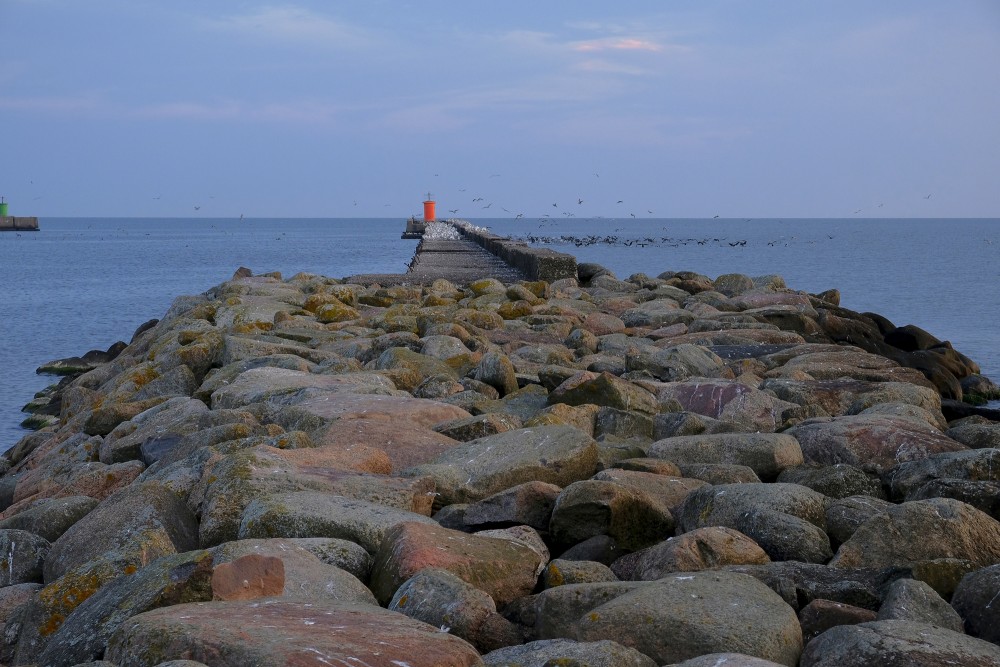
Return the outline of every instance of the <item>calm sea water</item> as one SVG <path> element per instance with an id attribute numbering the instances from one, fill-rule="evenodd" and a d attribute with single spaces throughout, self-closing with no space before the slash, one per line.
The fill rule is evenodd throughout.
<path id="1" fill-rule="evenodd" d="M 48 360 L 77 355 L 129 338 L 138 324 L 162 316 L 176 296 L 199 293 L 229 278 L 239 266 L 249 267 L 256 273 L 279 270 L 287 277 L 302 271 L 338 277 L 359 273 L 404 271 L 417 242 L 398 239 L 404 225 L 399 219 L 146 219 L 44 218 L 38 233 L 0 233 L 0 262 L 6 283 L 0 292 L 0 452 L 23 436 L 20 407 L 55 378 L 34 375 L 34 369 Z M 666 270 L 692 270 L 714 277 L 722 273 L 782 274 L 790 287 L 814 292 L 839 288 L 844 307 L 883 314 L 898 325 L 913 323 L 946 340 L 981 364 L 984 374 L 1000 381 L 1000 220 L 921 219 L 917 220 L 723 220 L 499 219 L 474 221 L 500 234 L 537 238 L 539 244 L 575 254 L 580 261 L 600 262 L 622 278 L 638 272 L 654 275 Z M 617 243 L 579 241 L 585 237 L 617 237 Z"/>

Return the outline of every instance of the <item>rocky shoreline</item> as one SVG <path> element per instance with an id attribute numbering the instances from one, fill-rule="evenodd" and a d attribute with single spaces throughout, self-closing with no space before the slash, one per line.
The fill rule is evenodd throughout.
<path id="1" fill-rule="evenodd" d="M 1000 414 L 961 401 L 999 391 L 971 360 L 925 331 L 841 308 L 836 290 L 815 295 L 788 289 L 780 277 L 706 276 L 685 272 L 619 279 L 598 265 L 580 264 L 576 280 L 370 286 L 314 275 L 255 275 L 245 269 L 203 295 L 178 297 L 162 319 L 142 325 L 130 342 L 45 366 L 66 377 L 30 403 L 35 428 L 0 458 L 0 665 L 95 666 L 379 665 L 804 666 L 1000 664 Z"/>

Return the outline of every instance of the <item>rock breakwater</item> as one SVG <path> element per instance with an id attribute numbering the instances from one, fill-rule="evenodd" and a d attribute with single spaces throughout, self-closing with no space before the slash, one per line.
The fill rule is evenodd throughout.
<path id="1" fill-rule="evenodd" d="M 924 331 L 840 307 L 835 289 L 816 295 L 790 290 L 778 276 L 704 276 L 685 271 L 620 279 L 598 265 L 580 264 L 577 278 L 505 284 L 493 279 L 411 286 L 360 285 L 316 275 L 254 275 L 246 269 L 203 295 L 178 297 L 163 318 L 142 326 L 128 343 L 45 367 L 68 375 L 31 403 L 39 426 L 0 458 L 0 664 L 6 665 L 543 665 L 803 665 L 935 664 L 1000 665 L 1000 423 L 959 402 L 964 393 L 996 392 L 974 362 Z"/>

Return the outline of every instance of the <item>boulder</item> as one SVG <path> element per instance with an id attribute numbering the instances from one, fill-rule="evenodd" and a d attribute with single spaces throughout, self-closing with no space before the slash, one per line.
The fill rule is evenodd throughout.
<path id="1" fill-rule="evenodd" d="M 597 561 L 553 559 L 546 566 L 542 574 L 542 580 L 544 588 L 550 588 L 556 586 L 584 583 L 605 582 L 612 582 L 620 580 L 609 567 Z"/>
<path id="2" fill-rule="evenodd" d="M 522 640 L 520 630 L 512 623 L 498 614 L 494 600 L 487 594 L 446 570 L 430 568 L 421 570 L 401 585 L 388 605 L 389 609 L 431 625 L 465 640 L 484 653 L 507 646 L 520 644 Z"/>
<path id="3" fill-rule="evenodd" d="M 908 502 L 888 508 L 886 512 L 874 516 L 856 530 L 850 538 L 841 545 L 830 565 L 837 568 L 906 566 L 923 561 L 945 558 L 964 559 L 983 567 L 1000 562 L 1000 522 L 980 511 L 958 500 L 939 498 Z"/>
<path id="4" fill-rule="evenodd" d="M 830 628 L 843 625 L 853 625 L 876 620 L 876 613 L 871 610 L 839 602 L 822 599 L 815 599 L 802 608 L 799 613 L 800 622 L 806 644 Z"/>
<path id="5" fill-rule="evenodd" d="M 891 582 L 903 575 L 900 570 L 892 568 L 873 569 L 847 568 L 833 568 L 825 565 L 792 561 L 778 561 L 760 565 L 726 566 L 726 570 L 747 574 L 756 578 L 776 592 L 793 608 L 800 609 L 817 599 L 821 599 L 876 610 L 881 605 L 886 589 Z"/>
<path id="6" fill-rule="evenodd" d="M 907 382 L 876 382 L 844 378 L 837 378 L 821 380 L 797 380 L 789 378 L 766 379 L 762 388 L 773 393 L 782 400 L 805 406 L 818 406 L 831 416 L 856 414 L 875 405 L 889 403 L 900 403 L 922 408 L 933 414 L 941 413 L 941 396 L 932 389 Z"/>
<path id="7" fill-rule="evenodd" d="M 102 657 L 110 636 L 133 616 L 151 609 L 184 603 L 211 600 L 212 556 L 203 550 L 185 553 L 168 555 L 154 561 L 131 576 L 120 577 L 104 586 L 76 608 L 47 640 L 46 646 L 37 657 L 38 663 L 55 667 L 71 667 L 75 664 Z"/>
<path id="8" fill-rule="evenodd" d="M 963 620 L 955 610 L 929 585 L 921 581 L 903 578 L 891 583 L 876 620 L 904 620 L 931 624 L 960 633 L 964 632 Z"/>
<path id="9" fill-rule="evenodd" d="M 826 510 L 826 523 L 828 535 L 835 546 L 847 541 L 859 527 L 863 525 L 874 516 L 884 513 L 893 505 L 887 501 L 869 496 L 850 496 L 845 498 L 837 499 L 829 503 Z"/>
<path id="10" fill-rule="evenodd" d="M 569 485 L 559 495 L 553 509 L 549 530 L 553 541 L 564 546 L 571 546 L 597 535 L 609 535 L 622 548 L 630 550 L 640 549 L 660 541 L 674 533 L 674 519 L 668 507 L 651 494 L 610 481 L 596 480 L 583 480 Z"/>
<path id="11" fill-rule="evenodd" d="M 738 652 L 788 665 L 796 665 L 802 649 L 802 635 L 795 613 L 778 595 L 751 577 L 723 571 L 676 575 L 642 585 L 582 613 L 570 629 L 575 638 L 584 641 L 611 639 L 635 648 L 661 664 L 676 662 L 708 653 Z"/>
<path id="12" fill-rule="evenodd" d="M 538 481 L 532 481 L 512 487 L 470 505 L 465 510 L 463 523 L 470 528 L 481 528 L 514 525 L 527 525 L 540 530 L 547 530 L 554 505 L 562 489 L 556 485 Z"/>
<path id="13" fill-rule="evenodd" d="M 935 665 L 960 664 L 964 667 L 995 667 L 1000 664 L 1000 648 L 987 642 L 936 626 L 911 621 L 885 620 L 832 628 L 809 643 L 802 655 L 800 667 L 866 667 L 872 665 Z"/>
<path id="14" fill-rule="evenodd" d="M 662 411 L 675 411 L 671 407 L 675 402 L 680 404 L 681 409 L 733 424 L 736 430 L 747 432 L 774 432 L 776 424 L 780 423 L 780 411 L 771 395 L 735 381 L 716 379 L 699 379 L 682 382 L 660 383 L 645 383 L 654 392 Z"/>
<path id="15" fill-rule="evenodd" d="M 581 642 L 570 639 L 549 639 L 530 642 L 522 645 L 502 648 L 483 655 L 483 662 L 490 667 L 542 667 L 558 665 L 577 665 L 591 667 L 654 667 L 658 664 L 649 657 L 632 648 L 627 647 L 611 640 L 603 640 L 592 642 Z"/>
<path id="16" fill-rule="evenodd" d="M 44 565 L 45 582 L 53 582 L 74 567 L 113 551 L 117 557 L 129 559 L 134 553 L 144 564 L 171 553 L 191 551 L 198 546 L 198 521 L 179 497 L 160 483 L 147 482 L 133 485 L 108 498 L 70 528 L 53 543 Z"/>
<path id="17" fill-rule="evenodd" d="M 359 555 L 360 547 L 349 542 L 322 538 L 274 538 L 270 539 L 243 539 L 221 544 L 211 549 L 216 567 L 212 580 L 213 593 L 218 593 L 215 586 L 225 584 L 218 572 L 221 566 L 242 561 L 239 570 L 280 570 L 281 576 L 273 578 L 276 589 L 264 586 L 271 578 L 257 575 L 262 585 L 258 588 L 256 598 L 268 595 L 280 595 L 286 598 L 306 601 L 317 600 L 372 604 L 378 604 L 365 584 L 370 570 L 370 557 L 365 553 Z M 214 599 L 252 599 L 236 597 L 220 597 Z M 261 559 L 256 563 L 242 560 L 252 558 Z M 280 559 L 280 568 L 273 562 Z"/>
<path id="18" fill-rule="evenodd" d="M 327 537 L 350 540 L 365 548 L 370 553 L 375 553 L 387 533 L 398 524 L 414 522 L 437 525 L 432 519 L 415 513 L 378 504 L 315 491 L 285 492 L 252 500 L 244 511 L 238 534 L 238 539 L 259 538 L 292 538 Z"/>
<path id="19" fill-rule="evenodd" d="M 797 441 L 791 435 L 770 433 L 721 433 L 673 437 L 656 441 L 648 449 L 648 456 L 665 459 L 678 464 L 731 464 L 744 465 L 752 469 L 761 480 L 773 480 L 786 468 L 803 463 L 802 452 Z"/>
<path id="20" fill-rule="evenodd" d="M 211 602 L 175 605 L 136 615 L 111 637 L 105 658 L 115 664 L 139 667 L 153 667 L 167 660 L 184 659 L 201 661 L 216 667 L 242 667 L 248 665 L 337 664 L 397 665 L 404 663 L 413 667 L 473 667 L 483 664 L 477 651 L 468 643 L 435 627 L 376 606 L 328 602 L 322 604 L 291 601 L 279 598 L 255 601 Z"/>
<path id="21" fill-rule="evenodd" d="M 655 348 L 640 351 L 636 354 L 631 354 L 626 357 L 626 370 L 644 372 L 664 382 L 673 382 L 686 380 L 690 378 L 731 378 L 732 374 L 721 358 L 707 348 L 699 345 L 685 343 L 666 348 Z"/>
<path id="22" fill-rule="evenodd" d="M 881 415 L 852 415 L 823 419 L 811 419 L 790 428 L 785 432 L 798 440 L 806 461 L 828 465 L 844 463 L 878 474 L 902 462 L 919 460 L 944 452 L 962 451 L 968 448 L 920 421 Z"/>
<path id="23" fill-rule="evenodd" d="M 563 382 L 549 394 L 548 400 L 550 404 L 561 403 L 576 405 L 592 404 L 647 414 L 656 414 L 659 410 L 656 400 L 650 392 L 632 383 L 606 372 L 598 374 L 587 371 L 582 371 Z"/>
<path id="24" fill-rule="evenodd" d="M 0 587 L 28 583 L 42 583 L 43 564 L 51 547 L 50 543 L 45 539 L 33 533 L 16 529 L 0 529 Z"/>
<path id="25" fill-rule="evenodd" d="M 598 447 L 591 437 L 570 426 L 544 426 L 514 430 L 460 444 L 448 450 L 431 463 L 410 468 L 403 474 L 414 476 L 428 476 L 434 479 L 441 504 L 476 501 L 498 492 L 529 481 L 541 481 L 563 487 L 575 481 L 588 478 L 596 472 L 598 460 Z"/>
<path id="26" fill-rule="evenodd" d="M 739 531 L 752 539 L 774 560 L 793 560 L 814 563 L 826 563 L 833 554 L 825 529 L 825 497 L 807 488 L 793 484 L 762 484 L 734 484 L 702 487 L 689 494 L 677 513 L 678 531 L 682 533 L 703 527 L 722 526 Z"/>
<path id="27" fill-rule="evenodd" d="M 928 483 L 937 480 L 962 480 L 980 482 L 1000 482 L 1000 450 L 990 448 L 941 453 L 915 461 L 903 462 L 887 470 L 883 476 L 892 498 L 899 500 L 906 498 Z"/>
<path id="28" fill-rule="evenodd" d="M 447 570 L 471 585 L 486 592 L 501 607 L 517 598 L 529 594 L 534 587 L 541 564 L 541 558 L 530 548 L 514 540 L 484 537 L 447 529 L 436 524 L 402 523 L 387 531 L 374 557 L 371 579 L 371 589 L 382 604 L 388 603 L 406 580 L 421 571 L 430 568 Z"/>
<path id="29" fill-rule="evenodd" d="M 812 489 L 830 498 L 843 498 L 851 496 L 870 496 L 876 498 L 884 498 L 884 493 L 879 479 L 866 473 L 857 467 L 846 464 L 825 465 L 813 463 L 784 469 L 778 476 L 777 481 L 802 485 Z"/>
<path id="30" fill-rule="evenodd" d="M 761 564 L 770 562 L 769 557 L 753 540 L 738 531 L 723 527 L 699 528 L 622 557 L 612 563 L 611 570 L 622 580 L 652 581 L 674 573 L 714 569 L 728 565 Z"/>
<path id="31" fill-rule="evenodd" d="M 1000 646 L 1000 604 L 996 604 L 1000 596 L 1000 564 L 982 568 L 967 574 L 962 578 L 951 599 L 951 604 L 964 621 L 965 633 Z"/>

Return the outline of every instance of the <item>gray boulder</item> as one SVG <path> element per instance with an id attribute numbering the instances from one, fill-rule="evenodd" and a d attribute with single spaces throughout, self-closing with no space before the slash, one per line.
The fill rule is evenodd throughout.
<path id="1" fill-rule="evenodd" d="M 996 645 L 943 628 L 913 621 L 886 620 L 832 628 L 810 642 L 802 656 L 800 667 L 868 667 L 872 665 L 938 665 L 959 664 L 965 667 L 997 667 L 1000 663 L 1000 649 Z"/>
<path id="2" fill-rule="evenodd" d="M 967 574 L 962 578 L 951 599 L 952 606 L 964 620 L 965 631 L 970 635 L 1000 645 L 1000 602 L 1000 564 L 982 568 Z"/>
<path id="3" fill-rule="evenodd" d="M 682 436 L 657 441 L 651 444 L 647 456 L 669 460 L 679 465 L 700 463 L 745 465 L 753 470 L 762 481 L 774 480 L 785 468 L 801 465 L 803 461 L 802 452 L 796 439 L 786 434 L 764 433 L 721 433 L 717 434 Z"/>
<path id="4" fill-rule="evenodd" d="M 51 542 L 55 541 L 75 523 L 85 516 L 99 504 L 99 500 L 86 496 L 70 496 L 58 498 L 43 499 L 21 512 L 0 521 L 0 529 L 19 529 L 33 533 Z"/>
<path id="5" fill-rule="evenodd" d="M 937 592 L 926 583 L 912 579 L 899 579 L 890 586 L 883 603 L 878 612 L 877 620 L 900 620 L 926 623 L 962 633 L 964 629 L 962 618 Z"/>
<path id="6" fill-rule="evenodd" d="M 580 667 L 656 667 L 657 663 L 643 653 L 610 640 L 602 640 L 594 642 L 580 642 L 570 639 L 551 639 L 531 642 L 518 646 L 502 648 L 483 655 L 483 662 L 490 667 L 553 667 L 557 665 L 572 665 Z"/>
<path id="7" fill-rule="evenodd" d="M 42 583 L 43 564 L 51 547 L 48 541 L 37 535 L 23 530 L 11 529 L 0 529 L 0 587 L 28 583 Z"/>

